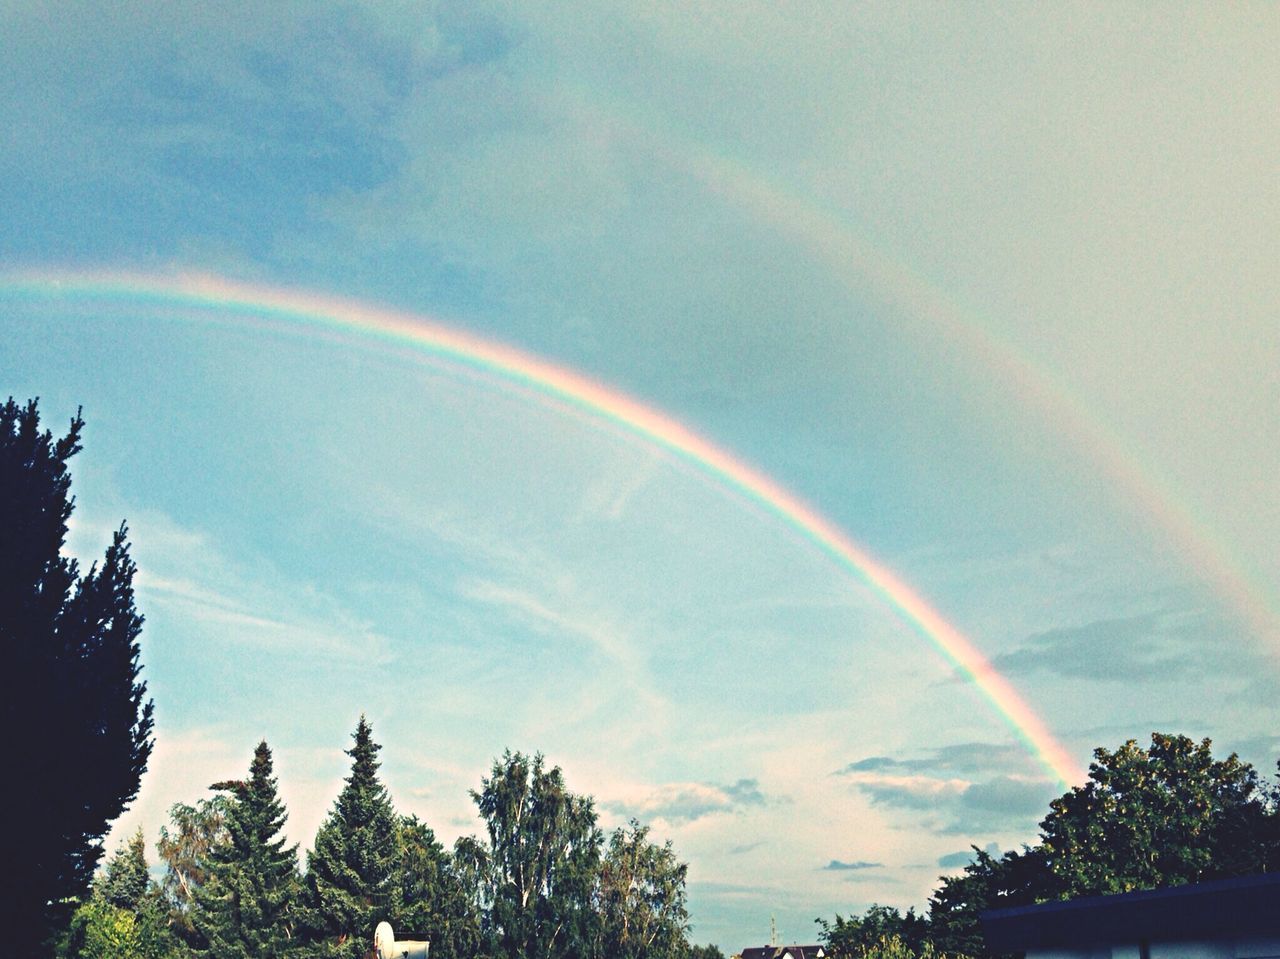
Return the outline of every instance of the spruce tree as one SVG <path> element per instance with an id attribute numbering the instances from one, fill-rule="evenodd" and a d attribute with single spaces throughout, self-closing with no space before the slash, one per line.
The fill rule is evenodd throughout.
<path id="1" fill-rule="evenodd" d="M 379 779 L 377 754 L 381 747 L 372 741 L 371 728 L 362 714 L 353 738 L 351 773 L 330 814 L 318 832 L 313 850 L 308 857 L 307 885 L 312 924 L 323 954 L 348 959 L 358 959 L 367 949 L 377 922 L 392 919 L 398 902 L 397 875 L 397 819 L 388 792 Z"/>
<path id="2" fill-rule="evenodd" d="M 207 881 L 197 890 L 194 923 L 208 947 L 199 951 L 212 959 L 253 959 L 284 956 L 295 944 L 295 931 L 299 914 L 299 886 L 296 845 L 287 847 L 281 832 L 287 816 L 278 796 L 270 749 L 264 740 L 256 747 L 248 782 L 223 782 L 212 787 L 230 794 L 225 809 L 225 838 L 210 851 Z"/>
<path id="3" fill-rule="evenodd" d="M 69 461 L 79 451 L 83 422 L 78 413 L 60 440 L 41 428 L 36 401 L 20 406 L 11 398 L 0 407 L 0 722 L 9 733 L 6 761 L 12 782 L 0 794 L 0 864 L 0 899 L 10 914 L 24 918 L 10 930 L 8 944 L 14 956 L 40 955 L 42 943 L 86 893 L 103 851 L 101 843 L 110 825 L 135 796 L 152 748 L 152 707 L 140 678 L 138 638 L 144 621 L 135 609 L 132 582 L 135 571 L 123 525 L 115 534 L 103 561 L 83 573 L 63 549 L 73 507 Z"/>
<path id="4" fill-rule="evenodd" d="M 150 882 L 145 855 L 145 842 L 141 826 L 126 843 L 122 843 L 107 864 L 104 873 L 95 884 L 95 890 L 104 900 L 112 905 L 137 912 L 149 890 Z"/>

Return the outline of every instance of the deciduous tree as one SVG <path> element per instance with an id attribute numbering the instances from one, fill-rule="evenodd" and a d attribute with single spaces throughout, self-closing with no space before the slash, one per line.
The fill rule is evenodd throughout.
<path id="1" fill-rule="evenodd" d="M 461 867 L 475 885 L 487 954 L 510 959 L 557 959 L 589 955 L 597 934 L 592 898 L 598 872 L 602 839 L 591 799 L 568 792 L 559 768 L 546 769 L 541 754 L 530 757 L 508 751 L 493 765 L 491 774 L 472 795 L 487 828 L 487 841 L 465 836 L 454 849 Z"/>

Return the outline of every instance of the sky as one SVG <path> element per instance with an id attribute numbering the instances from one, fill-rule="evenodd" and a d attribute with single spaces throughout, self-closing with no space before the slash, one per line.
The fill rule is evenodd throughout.
<path id="1" fill-rule="evenodd" d="M 55 431 L 83 406 L 86 448 L 75 460 L 71 551 L 89 563 L 126 520 L 138 569 L 144 675 L 156 705 L 156 746 L 138 798 L 108 837 L 109 847 L 140 826 L 153 843 L 169 807 L 245 770 L 259 738 L 272 745 L 291 838 L 305 850 L 338 794 L 357 717 L 369 716 L 396 808 L 422 817 L 444 841 L 481 831 L 469 795 L 504 749 L 543 752 L 611 829 L 635 816 L 688 862 L 692 939 L 734 950 L 768 940 L 814 941 L 814 919 L 882 904 L 918 907 L 971 853 L 1033 842 L 1049 801 L 1082 775 L 1093 749 L 1164 731 L 1203 737 L 1273 773 L 1280 745 L 1271 705 L 1280 693 L 1280 270 L 1280 9 L 1263 3 L 987 5 L 698 3 L 60 4 L 0 1 L 7 67 L 0 75 L 0 394 L 39 400 Z"/>

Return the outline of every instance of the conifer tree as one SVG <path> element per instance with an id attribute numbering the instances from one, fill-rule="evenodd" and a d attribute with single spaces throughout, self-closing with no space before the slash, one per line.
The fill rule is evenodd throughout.
<path id="1" fill-rule="evenodd" d="M 138 638 L 144 621 L 135 609 L 132 582 L 135 570 L 123 525 L 115 534 L 103 561 L 83 573 L 63 549 L 73 507 L 69 461 L 79 451 L 83 421 L 77 413 L 62 439 L 41 428 L 36 401 L 20 406 L 11 398 L 0 406 L 0 723 L 10 733 L 5 761 L 14 781 L 0 793 L 0 864 L 0 899 L 10 913 L 24 918 L 10 930 L 8 945 L 18 957 L 41 953 L 40 945 L 85 894 L 102 853 L 102 838 L 136 794 L 152 748 L 152 707 L 140 678 Z"/>
<path id="2" fill-rule="evenodd" d="M 398 902 L 397 873 L 398 858 L 397 819 L 388 792 L 379 779 L 377 754 L 381 747 L 372 741 L 371 728 L 362 714 L 353 738 L 351 773 L 330 814 L 318 832 L 313 850 L 308 857 L 307 887 L 313 931 L 321 941 L 322 954 L 353 959 L 364 955 L 377 922 L 392 919 Z"/>
<path id="3" fill-rule="evenodd" d="M 122 844 L 106 865 L 105 871 L 95 884 L 96 890 L 106 902 L 118 907 L 134 911 L 139 908 L 148 892 L 150 883 L 145 854 L 145 842 L 141 826 L 127 842 Z"/>
<path id="4" fill-rule="evenodd" d="M 295 932 L 299 911 L 299 884 L 296 846 L 286 847 L 282 831 L 287 815 L 277 793 L 270 748 L 264 740 L 256 747 L 248 782 L 221 782 L 212 787 L 229 793 L 225 809 L 225 838 L 211 849 L 207 879 L 196 894 L 195 926 L 208 945 L 201 953 L 213 959 L 252 959 L 285 956 L 295 944 Z"/>

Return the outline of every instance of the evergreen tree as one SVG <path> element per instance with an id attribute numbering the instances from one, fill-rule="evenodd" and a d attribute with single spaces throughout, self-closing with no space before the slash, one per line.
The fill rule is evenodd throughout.
<path id="1" fill-rule="evenodd" d="M 213 847 L 209 855 L 207 879 L 197 892 L 193 922 L 208 946 L 200 952 L 212 959 L 252 959 L 283 956 L 292 948 L 299 909 L 299 887 L 296 846 L 287 847 L 281 832 L 287 816 L 278 796 L 270 749 L 264 740 L 256 747 L 248 782 L 223 782 L 212 787 L 229 793 L 224 819 L 225 839 Z"/>
<path id="2" fill-rule="evenodd" d="M 321 951 L 326 955 L 356 959 L 364 954 L 377 922 L 393 919 L 399 896 L 397 885 L 397 819 L 388 792 L 379 779 L 377 754 L 381 747 L 372 741 L 371 728 L 362 714 L 353 738 L 351 773 L 330 814 L 318 832 L 312 852 L 308 856 L 307 887 L 313 934 L 321 941 Z"/>
<path id="3" fill-rule="evenodd" d="M 150 882 L 145 855 L 145 843 L 141 826 L 135 834 L 119 848 L 107 864 L 104 873 L 95 885 L 96 889 L 109 904 L 136 912 L 149 890 Z"/>
<path id="4" fill-rule="evenodd" d="M 181 952 L 180 945 L 170 929 L 163 897 L 158 887 L 149 878 L 141 829 L 120 846 L 94 881 L 90 898 L 77 908 L 56 946 L 56 954 L 63 959 L 175 959 Z"/>
<path id="5" fill-rule="evenodd" d="M 4 864 L 0 896 L 8 911 L 25 919 L 9 931 L 9 946 L 18 957 L 35 956 L 74 902 L 83 898 L 102 854 L 102 841 L 111 823 L 135 796 L 152 748 L 152 706 L 139 679 L 138 640 L 143 621 L 135 609 L 132 583 L 135 570 L 123 525 L 115 534 L 102 563 L 81 576 L 76 561 L 61 554 L 74 504 L 68 462 L 79 451 L 83 421 L 78 414 L 61 440 L 40 429 L 36 400 L 20 407 L 11 397 L 0 409 L 0 721 L 9 732 L 7 764 L 22 787 L 0 790 L 0 863 Z"/>

